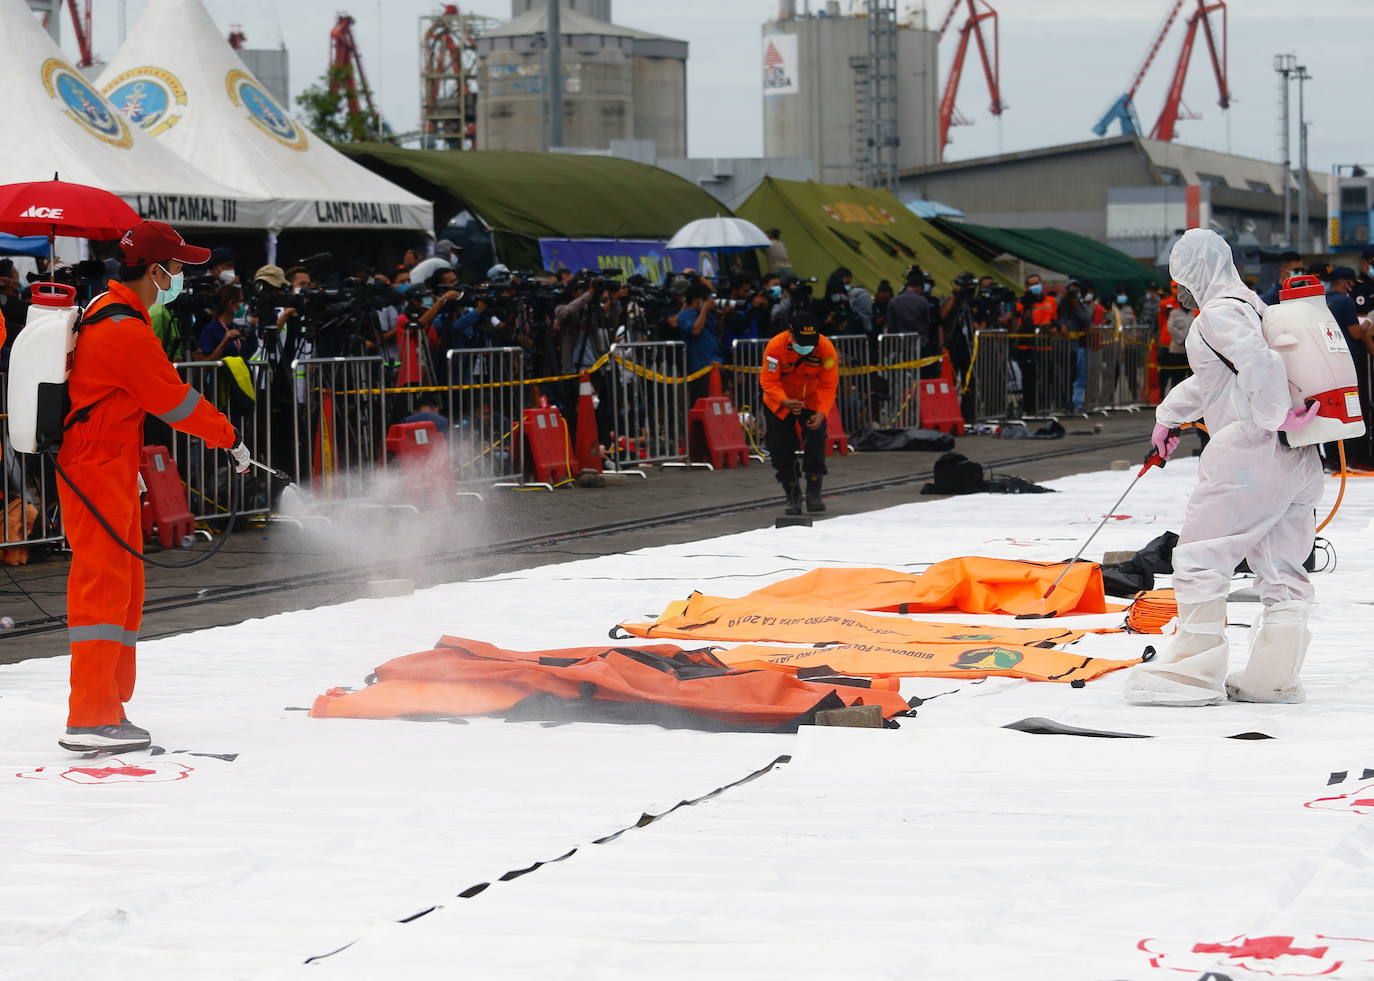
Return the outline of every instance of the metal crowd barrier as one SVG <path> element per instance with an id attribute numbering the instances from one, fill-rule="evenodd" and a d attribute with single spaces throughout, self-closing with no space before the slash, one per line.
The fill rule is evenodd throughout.
<path id="1" fill-rule="evenodd" d="M 1027 416 L 1049 416 L 1069 413 L 1072 409 L 1072 395 L 1078 340 L 1067 335 L 1037 329 L 1034 336 L 1022 341 L 1030 347 L 1029 372 L 1023 374 L 1023 414 Z"/>
<path id="2" fill-rule="evenodd" d="M 63 537 L 58 510 L 57 478 L 47 457 L 14 452 L 10 446 L 8 438 L 8 382 L 6 374 L 0 374 L 0 408 L 4 413 L 3 469 L 4 477 L 0 503 L 3 507 L 0 534 L 2 545 L 28 545 L 62 541 Z"/>
<path id="3" fill-rule="evenodd" d="M 605 370 L 610 371 L 614 436 L 618 445 L 612 455 L 613 469 L 643 465 L 687 462 L 688 394 L 685 343 L 678 341 L 616 343 L 610 348 L 611 360 Z"/>
<path id="4" fill-rule="evenodd" d="M 1090 330 L 1086 339 L 1088 366 L 1083 410 L 1089 412 L 1102 411 L 1115 407 L 1122 346 L 1122 335 L 1113 327 L 1095 327 Z"/>
<path id="5" fill-rule="evenodd" d="M 346 494 L 351 483 L 366 485 L 376 468 L 384 467 L 385 407 L 385 365 L 381 357 L 300 359 L 292 363 L 302 395 L 293 403 L 292 426 L 296 481 L 325 495 Z"/>
<path id="6" fill-rule="evenodd" d="M 1007 330 L 987 329 L 975 332 L 975 357 L 964 383 L 973 393 L 973 423 L 1005 419 L 1009 414 L 1011 394 L 1019 396 L 1021 391 L 1019 367 L 1011 357 L 1012 341 Z"/>
<path id="7" fill-rule="evenodd" d="M 145 442 L 155 445 L 168 444 L 180 475 L 188 489 L 191 513 L 198 521 L 226 517 L 229 512 L 229 491 L 232 481 L 235 508 L 241 516 L 270 513 L 271 476 L 255 468 L 243 475 L 234 475 L 231 458 L 223 450 L 210 448 L 199 438 L 180 432 L 150 416 L 145 431 Z M 272 436 L 270 423 L 271 367 L 263 363 L 247 363 L 253 395 L 246 393 L 222 361 L 207 362 L 179 362 L 174 365 L 181 377 L 228 417 L 258 459 L 272 460 Z"/>
<path id="8" fill-rule="evenodd" d="M 461 484 L 480 483 L 518 482 L 524 474 L 525 441 L 519 428 L 525 397 L 525 364 L 523 350 L 517 347 L 453 349 L 447 352 L 449 386 L 447 394 L 447 412 L 452 430 L 447 434 L 453 472 Z M 393 390 L 393 395 L 405 390 Z"/>
<path id="9" fill-rule="evenodd" d="M 864 368 L 870 365 L 869 337 L 865 334 L 841 334 L 828 337 L 836 350 L 839 370 L 836 404 L 846 435 L 877 427 L 872 410 L 873 373 L 868 371 L 852 372 L 856 368 Z"/>
<path id="10" fill-rule="evenodd" d="M 880 334 L 877 339 L 878 364 L 885 367 L 883 371 L 874 375 L 870 384 L 869 403 L 870 416 L 877 428 L 912 428 L 920 425 L 920 370 L 915 368 L 893 368 L 888 366 L 918 361 L 921 356 L 921 335 L 917 333 Z"/>
<path id="11" fill-rule="evenodd" d="M 1155 331 L 1153 327 L 1141 325 L 1122 329 L 1116 394 L 1114 408 L 1133 408 L 1148 404 L 1147 389 L 1148 360 L 1151 348 L 1155 341 Z"/>

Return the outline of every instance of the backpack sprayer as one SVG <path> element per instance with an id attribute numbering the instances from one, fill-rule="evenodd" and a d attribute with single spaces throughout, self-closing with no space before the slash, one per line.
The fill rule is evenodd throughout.
<path id="1" fill-rule="evenodd" d="M 75 301 L 76 289 L 64 284 L 44 282 L 34 284 L 27 321 L 13 343 L 8 380 L 9 433 L 11 447 L 17 452 L 47 456 L 59 476 L 122 549 L 149 565 L 170 570 L 191 568 L 211 559 L 223 546 L 237 516 L 237 503 L 234 498 L 234 480 L 230 479 L 228 530 L 208 551 L 185 563 L 168 563 L 151 558 L 124 540 L 61 467 L 56 452 L 62 441 L 70 408 L 67 385 L 79 332 L 84 323 Z M 250 459 L 248 463 L 290 484 L 290 475 Z"/>
<path id="2" fill-rule="evenodd" d="M 1299 275 L 1286 280 L 1280 292 L 1281 303 L 1264 309 L 1261 319 L 1262 332 L 1267 345 L 1283 359 L 1293 409 L 1319 406 L 1316 416 L 1298 431 L 1278 433 L 1285 446 L 1298 447 L 1336 441 L 1341 465 L 1341 485 L 1330 513 L 1315 530 L 1320 533 L 1332 520 L 1341 505 L 1346 487 L 1346 460 L 1343 440 L 1363 436 L 1366 430 L 1358 393 L 1358 379 L 1342 329 L 1337 325 L 1326 304 L 1320 281 L 1315 276 Z M 1047 600 L 1137 483 L 1152 466 L 1165 467 L 1165 462 L 1155 450 L 1147 455 L 1139 472 L 1042 597 Z M 1239 374 L 1235 366 L 1200 335 L 1201 339 L 1233 374 Z M 1249 305 L 1249 301 L 1238 297 L 1225 297 Z M 1169 434 L 1177 437 L 1182 431 L 1175 427 Z"/>

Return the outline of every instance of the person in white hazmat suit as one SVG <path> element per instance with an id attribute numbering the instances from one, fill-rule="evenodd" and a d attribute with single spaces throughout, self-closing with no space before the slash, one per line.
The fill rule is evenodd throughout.
<path id="1" fill-rule="evenodd" d="M 1173 584 L 1179 608 L 1177 631 L 1163 654 L 1133 670 L 1126 680 L 1126 701 L 1136 704 L 1191 706 L 1215 704 L 1227 699 L 1256 702 L 1299 702 L 1305 699 L 1299 676 L 1310 638 L 1306 623 L 1314 589 L 1303 566 L 1315 542 L 1315 511 L 1324 481 L 1316 446 L 1291 448 L 1280 443 L 1279 432 L 1295 432 L 1310 423 L 1319 406 L 1293 410 L 1282 357 L 1267 345 L 1260 325 L 1264 302 L 1239 279 L 1228 243 L 1211 230 L 1189 229 L 1173 247 L 1169 267 L 1184 306 L 1200 311 L 1185 340 L 1192 376 L 1175 387 L 1157 409 L 1152 443 L 1166 461 L 1178 445 L 1177 427 L 1202 418 L 1212 438 L 1201 456 L 1199 474 L 1173 556 Z M 1227 677 L 1226 601 L 1233 572 L 1243 558 L 1257 577 L 1263 610 L 1245 668 Z"/>

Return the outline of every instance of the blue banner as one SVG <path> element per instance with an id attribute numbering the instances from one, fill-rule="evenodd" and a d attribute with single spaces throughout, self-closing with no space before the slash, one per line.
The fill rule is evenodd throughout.
<path id="1" fill-rule="evenodd" d="M 549 271 L 618 268 L 624 272 L 623 280 L 634 274 L 644 275 L 651 283 L 661 283 L 672 274 L 690 268 L 709 277 L 714 276 L 719 266 L 719 259 L 711 251 L 687 249 L 667 250 L 664 242 L 646 240 L 546 239 L 539 239 L 543 267 Z"/>

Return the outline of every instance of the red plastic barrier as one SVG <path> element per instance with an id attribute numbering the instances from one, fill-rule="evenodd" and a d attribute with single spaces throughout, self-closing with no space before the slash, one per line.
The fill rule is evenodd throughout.
<path id="1" fill-rule="evenodd" d="M 557 409 L 549 408 L 527 408 L 522 411 L 522 427 L 524 431 L 527 449 L 527 476 L 538 482 L 556 484 L 572 478 L 571 465 L 571 446 L 565 421 Z"/>
<path id="2" fill-rule="evenodd" d="M 394 456 L 403 479 L 407 502 L 417 507 L 432 507 L 451 497 L 456 489 L 456 482 L 449 468 L 445 438 L 432 421 L 394 424 L 387 429 L 386 450 Z"/>
<path id="3" fill-rule="evenodd" d="M 142 496 L 141 519 L 145 538 L 155 533 L 164 548 L 179 547 L 194 536 L 195 523 L 190 511 L 189 492 L 178 472 L 169 450 L 161 446 L 143 446 L 139 472 L 147 489 Z"/>
<path id="4" fill-rule="evenodd" d="M 725 397 L 713 396 L 699 399 L 689 411 L 688 447 L 690 459 L 695 462 L 708 462 L 716 469 L 748 465 L 749 452 L 741 423 L 731 400 Z"/>
<path id="5" fill-rule="evenodd" d="M 832 405 L 827 416 L 827 432 L 825 450 L 827 457 L 836 453 L 846 455 L 851 452 L 846 433 L 836 405 Z"/>
<path id="6" fill-rule="evenodd" d="M 960 436 L 964 434 L 964 422 L 961 412 L 958 388 L 946 371 L 939 379 L 920 379 L 920 427 Z M 947 358 L 945 364 L 950 364 Z"/>

